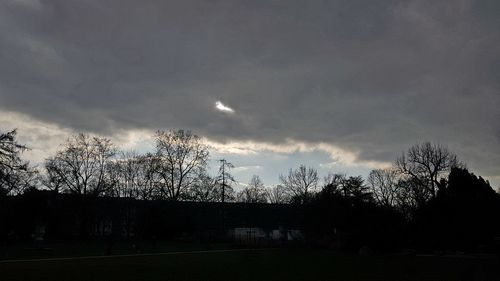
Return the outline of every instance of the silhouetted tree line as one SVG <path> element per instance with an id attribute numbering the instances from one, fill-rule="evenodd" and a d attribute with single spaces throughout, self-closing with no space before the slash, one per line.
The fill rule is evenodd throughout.
<path id="1" fill-rule="evenodd" d="M 29 148 L 16 142 L 16 130 L 1 135 L 0 149 L 1 181 L 0 189 L 3 194 L 14 195 L 33 189 L 46 189 L 62 193 L 94 197 L 121 197 L 148 200 L 211 202 L 281 203 L 306 202 L 316 191 L 319 184 L 318 172 L 314 169 L 301 166 L 280 177 L 281 184 L 274 187 L 266 187 L 259 176 L 254 175 L 249 183 L 238 192 L 234 191 L 235 179 L 231 174 L 232 164 L 224 159 L 220 160 L 219 172 L 215 175 L 210 175 L 207 168 L 209 160 L 209 148 L 199 136 L 183 130 L 171 131 L 157 131 L 155 135 L 155 150 L 144 154 L 139 154 L 133 151 L 120 151 L 108 138 L 79 134 L 69 137 L 55 154 L 46 159 L 42 168 L 37 169 L 21 159 L 21 153 Z"/>
<path id="2" fill-rule="evenodd" d="M 309 238 L 316 244 L 329 247 L 358 249 L 363 246 L 383 250 L 394 248 L 409 247 L 425 250 L 441 249 L 446 250 L 475 251 L 498 250 L 500 233 L 500 198 L 487 181 L 468 171 L 464 164 L 459 161 L 455 155 L 442 146 L 424 143 L 413 146 L 398 158 L 392 168 L 373 170 L 368 177 L 366 185 L 361 177 L 348 177 L 344 175 L 332 174 L 325 178 L 325 183 L 319 192 L 310 198 L 305 206 L 305 229 Z"/>
<path id="3" fill-rule="evenodd" d="M 56 154 L 46 159 L 43 169 L 38 170 L 21 159 L 21 153 L 29 148 L 16 142 L 16 130 L 0 134 L 0 191 L 3 196 L 21 194 L 38 189 L 48 189 L 54 192 L 74 195 L 82 198 L 113 197 L 159 201 L 230 202 L 292 204 L 301 210 L 300 222 L 308 240 L 314 244 L 330 247 L 358 247 L 363 244 L 375 248 L 388 249 L 393 247 L 446 248 L 473 250 L 482 247 L 492 249 L 495 237 L 499 237 L 500 198 L 487 181 L 471 173 L 456 155 L 443 146 L 427 142 L 412 146 L 398 157 L 391 168 L 372 170 L 365 181 L 362 177 L 331 173 L 321 181 L 316 169 L 302 165 L 279 176 L 280 184 L 273 187 L 266 187 L 258 175 L 254 175 L 249 183 L 238 193 L 232 188 L 236 182 L 230 172 L 234 166 L 224 159 L 220 161 L 219 172 L 215 175 L 208 174 L 209 148 L 200 137 L 188 131 L 158 131 L 155 135 L 155 150 L 149 153 L 121 152 L 109 139 L 81 134 L 73 136 L 66 140 Z M 81 218 L 85 218 L 86 205 L 82 203 Z"/>

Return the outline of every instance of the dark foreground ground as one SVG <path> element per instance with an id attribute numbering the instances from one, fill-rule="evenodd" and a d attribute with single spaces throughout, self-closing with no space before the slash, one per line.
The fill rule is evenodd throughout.
<path id="1" fill-rule="evenodd" d="M 360 256 L 352 254 L 341 254 L 324 250 L 300 248 L 288 249 L 209 249 L 185 249 L 167 254 L 143 253 L 139 255 L 119 256 L 97 256 L 85 258 L 60 259 L 55 257 L 51 260 L 0 260 L 0 281 L 12 280 L 153 280 L 500 280 L 499 260 L 491 257 L 457 256 L 409 256 L 387 255 Z"/>

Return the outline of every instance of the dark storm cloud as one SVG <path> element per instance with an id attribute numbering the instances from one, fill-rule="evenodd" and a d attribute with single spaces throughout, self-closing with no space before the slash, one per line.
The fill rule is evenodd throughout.
<path id="1" fill-rule="evenodd" d="M 426 140 L 438 141 L 449 146 L 485 175 L 496 176 L 500 174 L 500 23 L 500 6 L 495 1 L 85 1 L 3 1 L 0 5 L 0 109 L 27 113 L 35 118 L 73 128 L 111 134 L 116 130 L 140 128 L 189 128 L 218 140 L 235 139 L 280 142 L 287 138 L 315 142 L 326 142 L 357 151 L 362 159 L 388 161 L 415 142 Z M 218 99 L 236 111 L 230 115 L 213 110 Z"/>

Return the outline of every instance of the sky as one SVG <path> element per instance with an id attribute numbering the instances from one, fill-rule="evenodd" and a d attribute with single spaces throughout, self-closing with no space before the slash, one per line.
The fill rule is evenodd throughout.
<path id="1" fill-rule="evenodd" d="M 215 1 L 81 0 L 6 0 L 0 2 L 0 131 L 18 128 L 19 140 L 32 148 L 24 156 L 39 166 L 46 157 L 53 155 L 68 136 L 83 132 L 109 137 L 120 148 L 142 152 L 153 149 L 152 135 L 156 130 L 185 129 L 204 137 L 210 145 L 214 167 L 217 159 L 225 158 L 236 166 L 232 173 L 239 182 L 248 182 L 253 174 L 260 175 L 266 185 L 278 184 L 278 175 L 302 164 L 317 168 L 321 175 L 331 172 L 366 176 L 371 169 L 389 167 L 400 154 L 414 144 L 427 141 L 443 144 L 465 161 L 471 171 L 488 179 L 496 189 L 500 184 L 500 2 L 463 0 L 349 1 Z"/>

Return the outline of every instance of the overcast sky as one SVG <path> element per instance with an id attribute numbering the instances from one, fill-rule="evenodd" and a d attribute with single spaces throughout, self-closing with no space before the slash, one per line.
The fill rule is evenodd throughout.
<path id="1" fill-rule="evenodd" d="M 252 174 L 261 175 L 266 184 L 276 184 L 279 174 L 302 163 L 315 167 L 324 175 L 329 171 L 366 175 L 370 169 L 389 166 L 399 154 L 413 144 L 424 141 L 432 141 L 446 145 L 466 162 L 470 170 L 490 180 L 495 187 L 500 186 L 500 1 L 353 1 L 187 1 L 104 0 L 84 1 L 5 0 L 0 2 L 0 131 L 17 127 L 22 141 L 34 149 L 25 155 L 37 164 L 53 153 L 69 134 L 82 131 L 110 137 L 121 147 L 143 151 L 151 148 L 150 135 L 157 129 L 185 128 L 207 138 L 211 142 L 213 159 L 224 157 L 236 165 L 235 175 L 241 182 L 248 182 Z"/>

